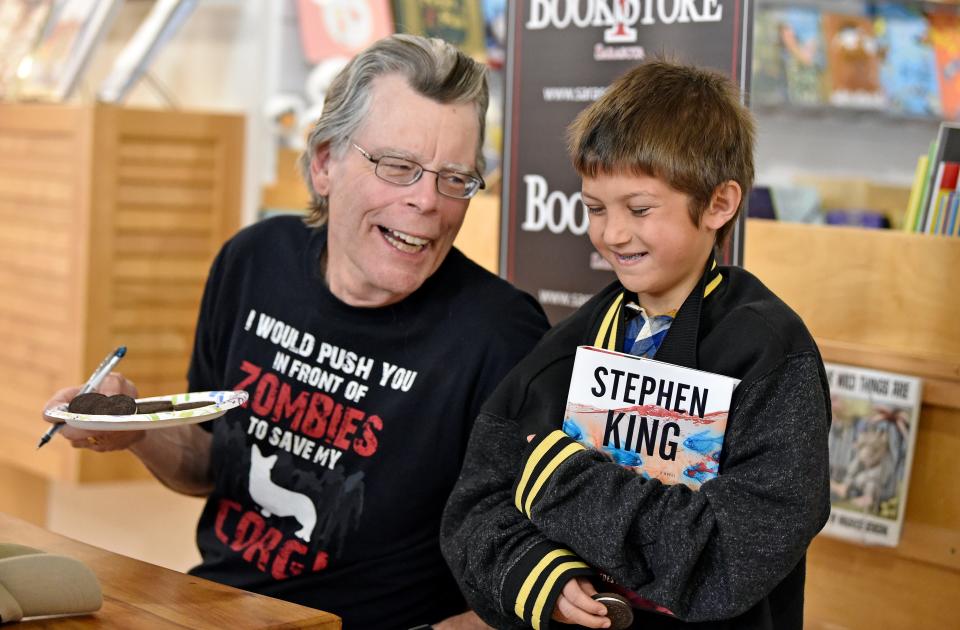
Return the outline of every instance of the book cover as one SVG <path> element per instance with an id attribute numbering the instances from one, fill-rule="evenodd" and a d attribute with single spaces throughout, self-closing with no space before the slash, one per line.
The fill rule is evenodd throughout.
<path id="1" fill-rule="evenodd" d="M 929 160 L 927 155 L 922 155 L 918 159 L 907 208 L 903 224 L 903 230 L 907 232 L 914 232 L 920 207 L 924 183 L 927 173 Z"/>
<path id="2" fill-rule="evenodd" d="M 944 235 L 951 236 L 955 234 L 956 222 L 957 222 L 958 202 L 960 202 L 960 192 L 955 190 L 948 195 L 942 228 L 940 233 Z"/>
<path id="3" fill-rule="evenodd" d="M 794 7 L 785 9 L 781 13 L 781 23 L 780 34 L 782 43 L 788 102 L 800 105 L 816 105 L 822 103 L 822 86 L 824 62 L 820 11 L 812 7 Z"/>
<path id="4" fill-rule="evenodd" d="M 484 22 L 479 1 L 473 0 L 393 0 L 394 17 L 397 31 L 442 39 L 456 46 L 466 53 L 475 57 L 485 55 L 485 45 Z"/>
<path id="5" fill-rule="evenodd" d="M 739 381 L 729 377 L 588 346 L 577 348 L 564 417 L 563 428 L 565 433 L 582 444 L 605 453 L 610 459 L 648 479 L 656 479 L 666 484 L 683 484 L 695 490 L 719 474 L 718 464 L 733 391 Z"/>
<path id="6" fill-rule="evenodd" d="M 941 202 L 944 195 L 955 189 L 960 175 L 960 162 L 943 161 L 938 165 L 936 177 L 933 184 L 929 207 L 923 232 L 929 234 L 935 234 L 942 214 Z"/>
<path id="7" fill-rule="evenodd" d="M 939 82 L 943 117 L 955 120 L 960 117 L 960 15 L 944 13 L 934 13 L 929 16 L 931 41 L 934 49 Z"/>
<path id="8" fill-rule="evenodd" d="M 921 380 L 917 377 L 838 364 L 825 363 L 830 389 L 833 419 L 829 436 L 831 491 L 831 513 L 824 534 L 864 544 L 894 546 L 898 544 L 905 511 L 909 477 L 917 431 L 917 425 L 921 401 Z"/>
<path id="9" fill-rule="evenodd" d="M 314 0 L 298 0 L 297 9 L 301 43 L 305 59 L 312 65 L 316 65 L 327 59 L 334 57 L 350 58 L 377 40 L 393 33 L 393 18 L 388 0 L 328 0 L 321 2 Z"/>
<path id="10" fill-rule="evenodd" d="M 940 117 L 941 113 L 940 93 L 935 55 L 930 36 L 930 26 L 923 14 L 915 9 L 893 5 L 880 6 L 875 26 L 881 49 L 886 50 L 881 69 L 881 82 L 888 102 L 892 110 L 911 115 Z"/>
<path id="11" fill-rule="evenodd" d="M 923 186 L 921 192 L 919 206 L 912 231 L 916 233 L 922 233 L 925 225 L 928 207 L 928 201 L 933 185 L 933 181 L 936 171 L 936 157 L 938 154 L 940 133 L 930 144 L 927 156 L 927 169 L 924 175 Z"/>
<path id="12" fill-rule="evenodd" d="M 787 99 L 787 88 L 784 63 L 783 48 L 781 40 L 782 15 L 780 10 L 760 9 L 756 13 L 754 22 L 751 91 L 751 104 L 774 105 L 785 103 Z"/>
<path id="13" fill-rule="evenodd" d="M 822 13 L 822 23 L 827 63 L 827 79 L 829 102 L 834 105 L 867 108 L 881 108 L 886 104 L 880 79 L 881 51 L 874 29 L 873 23 L 868 17 L 833 13 Z"/>

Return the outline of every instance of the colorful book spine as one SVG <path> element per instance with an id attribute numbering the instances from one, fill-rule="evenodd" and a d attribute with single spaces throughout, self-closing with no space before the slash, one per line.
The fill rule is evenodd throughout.
<path id="1" fill-rule="evenodd" d="M 903 223 L 903 230 L 907 232 L 914 232 L 921 202 L 923 189 L 929 163 L 928 156 L 924 155 L 919 157 L 916 168 L 905 217 Z"/>
<path id="2" fill-rule="evenodd" d="M 942 161 L 938 167 L 937 177 L 931 197 L 931 204 L 924 232 L 930 234 L 938 234 L 943 214 L 943 205 L 944 199 L 951 191 L 955 190 L 960 174 L 960 162 Z"/>

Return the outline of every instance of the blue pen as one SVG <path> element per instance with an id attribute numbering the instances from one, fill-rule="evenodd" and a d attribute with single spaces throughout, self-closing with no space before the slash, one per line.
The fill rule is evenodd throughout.
<path id="1" fill-rule="evenodd" d="M 77 394 L 78 395 L 95 391 L 102 381 L 111 371 L 126 353 L 126 346 L 120 346 L 113 352 L 106 357 L 94 371 L 86 383 Z M 37 450 L 48 443 L 64 424 L 61 422 L 50 427 L 39 440 Z"/>

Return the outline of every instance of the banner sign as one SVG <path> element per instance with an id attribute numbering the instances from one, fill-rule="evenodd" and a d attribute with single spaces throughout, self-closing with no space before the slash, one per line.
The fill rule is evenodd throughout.
<path id="1" fill-rule="evenodd" d="M 501 274 L 539 300 L 554 323 L 566 316 L 614 278 L 612 272 L 587 239 L 588 216 L 580 198 L 580 180 L 570 164 L 566 148 L 566 129 L 578 112 L 597 99 L 614 79 L 647 57 L 660 57 L 719 70 L 732 78 L 748 94 L 753 11 L 750 0 L 523 0 L 509 3 L 509 30 L 500 261 Z M 744 224 L 741 218 L 724 253 L 725 262 L 740 265 Z"/>

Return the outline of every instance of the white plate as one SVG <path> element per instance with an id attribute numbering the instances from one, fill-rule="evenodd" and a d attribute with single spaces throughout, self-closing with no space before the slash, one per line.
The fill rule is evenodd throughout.
<path id="1" fill-rule="evenodd" d="M 63 420 L 67 424 L 74 427 L 91 430 L 114 431 L 152 429 L 178 425 L 188 425 L 214 419 L 223 415 L 229 410 L 247 402 L 248 395 L 246 391 L 206 391 L 136 399 L 140 402 L 170 400 L 174 405 L 189 402 L 210 401 L 210 405 L 193 409 L 146 414 L 120 415 L 104 415 L 80 414 L 67 411 L 68 402 L 58 405 L 45 412 L 47 416 Z"/>

